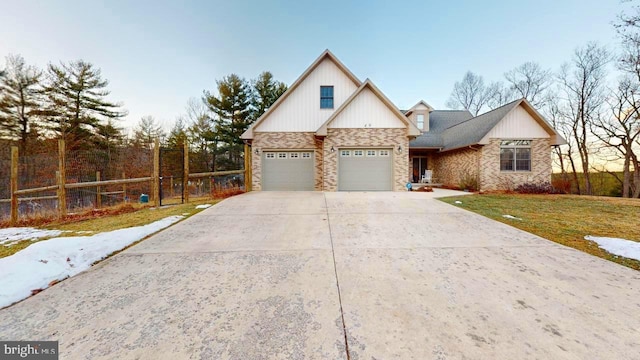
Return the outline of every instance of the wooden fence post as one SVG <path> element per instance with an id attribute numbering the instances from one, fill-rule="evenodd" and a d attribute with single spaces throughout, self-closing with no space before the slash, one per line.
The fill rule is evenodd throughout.
<path id="1" fill-rule="evenodd" d="M 123 196 L 123 203 L 126 203 L 127 201 L 127 185 L 128 184 L 124 183 L 122 188 Z M 126 179 L 126 174 L 124 171 L 122 174 L 122 179 Z"/>
<path id="2" fill-rule="evenodd" d="M 98 185 L 96 188 L 96 208 L 101 208 L 101 187 Z M 100 181 L 101 180 L 101 176 L 100 171 L 96 171 L 96 181 Z"/>
<path id="3" fill-rule="evenodd" d="M 184 155 L 183 160 L 184 164 L 183 173 L 183 183 L 182 188 L 183 186 L 184 203 L 188 203 L 189 201 L 189 147 L 187 142 L 185 140 L 184 145 Z"/>
<path id="4" fill-rule="evenodd" d="M 18 159 L 19 153 L 18 147 L 12 145 L 11 150 L 11 171 L 10 175 L 11 207 L 11 213 L 10 218 L 12 226 L 17 224 L 18 218 L 18 195 L 15 193 L 18 189 Z"/>
<path id="5" fill-rule="evenodd" d="M 246 142 L 244 145 L 244 171 L 245 169 L 244 176 L 245 190 L 248 191 L 246 192 L 251 191 L 251 153 L 249 145 Z"/>
<path id="6" fill-rule="evenodd" d="M 58 214 L 60 218 L 65 217 L 67 213 L 66 198 L 66 191 L 65 187 L 66 181 L 65 147 L 65 141 L 62 139 L 58 139 L 58 157 L 59 161 L 58 178 L 58 189 L 57 193 L 58 197 Z"/>
<path id="7" fill-rule="evenodd" d="M 159 139 L 156 138 L 154 141 L 154 161 L 153 168 L 154 166 L 153 174 L 152 179 L 153 177 L 153 192 L 154 206 L 158 207 L 160 204 L 160 150 Z"/>

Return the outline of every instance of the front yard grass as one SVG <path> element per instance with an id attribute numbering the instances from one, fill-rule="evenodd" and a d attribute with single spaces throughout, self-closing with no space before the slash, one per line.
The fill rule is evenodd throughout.
<path id="1" fill-rule="evenodd" d="M 606 197 L 562 195 L 485 194 L 480 195 L 440 198 L 441 201 L 466 209 L 556 242 L 620 264 L 640 271 L 640 261 L 617 256 L 599 248 L 597 244 L 583 238 L 588 235 L 620 238 L 640 242 L 640 200 Z M 518 220 L 506 218 L 502 215 L 510 215 L 523 220 Z M 458 200 L 463 204 L 454 204 Z"/>
<path id="2" fill-rule="evenodd" d="M 206 198 L 202 198 L 191 201 L 187 204 L 171 205 L 156 208 L 152 207 L 135 205 L 134 209 L 128 208 L 123 212 L 116 215 L 109 215 L 114 212 L 118 213 L 118 207 L 114 207 L 112 212 L 97 212 L 94 218 L 83 216 L 81 221 L 70 221 L 67 219 L 60 222 L 56 221 L 48 223 L 40 228 L 47 229 L 54 229 L 63 231 L 59 237 L 78 236 L 90 236 L 97 233 L 138 226 L 145 225 L 164 218 L 175 215 L 182 215 L 186 218 L 199 212 L 205 209 L 195 209 L 198 204 L 215 204 L 221 200 Z M 0 258 L 10 256 L 36 242 L 48 239 L 44 238 L 32 241 L 28 240 L 20 241 L 8 247 L 4 246 L 0 246 Z"/>

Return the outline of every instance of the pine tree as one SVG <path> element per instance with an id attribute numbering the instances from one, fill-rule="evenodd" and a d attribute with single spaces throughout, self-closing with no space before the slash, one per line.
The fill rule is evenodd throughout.
<path id="1" fill-rule="evenodd" d="M 287 89 L 287 85 L 282 82 L 277 81 L 273 79 L 273 76 L 268 70 L 260 74 L 257 79 L 253 80 L 254 95 L 252 100 L 253 108 L 252 118 L 254 121 L 260 117 Z"/>
<path id="2" fill-rule="evenodd" d="M 243 165 L 243 143 L 239 136 L 248 128 L 252 121 L 251 113 L 252 91 L 248 82 L 234 73 L 217 82 L 218 97 L 206 91 L 204 93 L 204 100 L 207 105 L 214 115 L 214 135 L 219 141 L 219 147 L 217 151 L 227 154 L 226 159 L 218 159 L 221 167 L 232 169 L 240 169 Z"/>
<path id="3" fill-rule="evenodd" d="M 0 78 L 0 133 L 8 138 L 19 139 L 22 154 L 27 148 L 27 141 L 31 135 L 38 134 L 34 127 L 35 123 L 35 114 L 40 105 L 39 100 L 40 80 L 43 73 L 35 67 L 26 64 L 25 59 L 18 55 L 9 55 L 6 59 L 6 68 Z"/>
<path id="4" fill-rule="evenodd" d="M 187 140 L 187 131 L 184 119 L 182 117 L 178 117 L 171 130 L 168 137 L 166 142 L 168 147 L 173 148 L 181 149 L 184 145 Z"/>
<path id="5" fill-rule="evenodd" d="M 134 129 L 133 139 L 134 145 L 146 148 L 150 148 L 154 142 L 154 139 L 158 138 L 162 143 L 166 135 L 161 125 L 157 122 L 153 116 L 148 115 L 142 117 Z"/>
<path id="6" fill-rule="evenodd" d="M 59 136 L 67 141 L 67 148 L 71 150 L 89 146 L 93 143 L 94 137 L 100 125 L 111 119 L 117 119 L 125 116 L 126 112 L 120 109 L 121 104 L 109 102 L 105 99 L 110 93 L 107 89 L 108 81 L 102 78 L 101 70 L 96 68 L 90 63 L 80 60 L 66 64 L 62 62 L 60 66 L 50 64 L 48 68 L 48 82 L 43 90 L 47 100 L 47 106 L 43 114 L 46 118 L 52 130 L 59 134 Z"/>

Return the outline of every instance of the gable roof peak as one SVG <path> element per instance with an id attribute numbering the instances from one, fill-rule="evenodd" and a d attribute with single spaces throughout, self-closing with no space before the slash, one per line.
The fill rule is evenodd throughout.
<path id="1" fill-rule="evenodd" d="M 415 105 L 408 109 L 405 113 L 405 115 L 409 115 L 420 105 L 426 106 L 429 112 L 436 110 L 435 109 L 425 101 L 421 99 Z"/>
<path id="2" fill-rule="evenodd" d="M 329 59 L 358 87 L 362 85 L 362 82 L 337 58 L 329 49 L 325 49 L 308 68 L 304 71 L 302 75 L 296 79 L 286 91 L 255 121 L 253 125 L 246 130 L 241 136 L 241 138 L 246 140 L 253 139 L 253 130 L 259 125 L 302 83 L 325 59 Z"/>
<path id="3" fill-rule="evenodd" d="M 328 125 L 345 109 L 349 106 L 358 95 L 362 93 L 365 88 L 368 88 L 391 112 L 407 126 L 408 134 L 410 136 L 417 136 L 421 134 L 421 131 L 411 122 L 403 114 L 377 87 L 368 77 L 350 97 L 345 100 L 334 112 L 320 127 L 316 132 L 316 135 L 321 136 L 326 136 Z"/>

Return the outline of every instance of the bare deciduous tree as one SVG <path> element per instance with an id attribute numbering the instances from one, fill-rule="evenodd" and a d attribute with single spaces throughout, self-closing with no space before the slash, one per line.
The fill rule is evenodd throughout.
<path id="1" fill-rule="evenodd" d="M 546 98 L 545 93 L 546 89 L 551 85 L 553 81 L 550 70 L 543 69 L 540 65 L 534 62 L 526 62 L 521 65 L 504 74 L 509 85 L 509 89 L 512 94 L 512 98 L 526 98 L 534 107 L 539 108 L 544 107 Z"/>
<path id="2" fill-rule="evenodd" d="M 609 102 L 613 116 L 600 118 L 594 124 L 594 134 L 608 147 L 616 150 L 623 161 L 623 173 L 621 181 L 623 197 L 640 197 L 640 152 L 636 148 L 635 144 L 640 138 L 640 84 L 630 76 L 621 80 L 615 93 Z"/>
<path id="3" fill-rule="evenodd" d="M 591 134 L 590 130 L 593 124 L 602 113 L 606 98 L 605 89 L 606 66 L 609 62 L 610 58 L 608 51 L 604 48 L 595 43 L 590 43 L 585 46 L 575 50 L 572 60 L 569 64 L 563 65 L 559 77 L 561 95 L 563 100 L 559 108 L 563 118 L 569 125 L 571 138 L 574 142 L 580 161 L 581 169 L 584 179 L 584 188 L 581 193 L 592 194 L 590 179 Z"/>
<path id="4" fill-rule="evenodd" d="M 475 117 L 486 106 L 488 106 L 492 98 L 493 98 L 496 87 L 494 85 L 486 86 L 483 77 L 472 72 L 468 71 L 464 76 L 462 80 L 455 82 L 453 90 L 449 99 L 446 105 L 451 108 L 456 109 L 464 108 L 470 111 Z"/>

